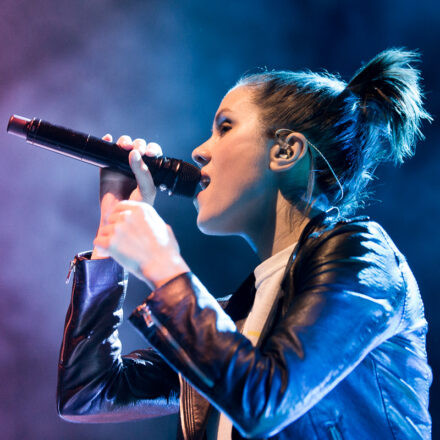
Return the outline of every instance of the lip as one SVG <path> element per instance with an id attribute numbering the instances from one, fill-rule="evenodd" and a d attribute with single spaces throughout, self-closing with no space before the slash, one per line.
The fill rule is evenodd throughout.
<path id="1" fill-rule="evenodd" d="M 199 211 L 198 195 L 198 193 L 193 199 L 192 201 L 194 206 L 195 207 L 197 212 Z"/>
<path id="2" fill-rule="evenodd" d="M 197 212 L 199 212 L 199 207 L 200 199 L 203 198 L 202 192 L 203 194 L 209 185 L 209 181 L 208 179 L 208 183 L 206 186 L 202 183 L 204 178 L 206 179 L 208 175 L 204 175 L 205 177 L 202 176 L 201 180 L 198 186 L 198 190 L 196 194 L 193 199 L 193 203 L 195 207 Z"/>
<path id="3" fill-rule="evenodd" d="M 209 185 L 211 181 L 209 175 L 203 172 L 201 174 L 200 185 L 201 189 L 202 187 L 202 191 L 204 191 Z"/>

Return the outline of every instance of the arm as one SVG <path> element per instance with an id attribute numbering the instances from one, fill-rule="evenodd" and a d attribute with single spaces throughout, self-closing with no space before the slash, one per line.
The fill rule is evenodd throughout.
<path id="1" fill-rule="evenodd" d="M 71 303 L 68 311 L 60 356 L 57 397 L 59 414 L 64 418 L 71 421 L 87 422 L 124 421 L 178 412 L 178 377 L 153 349 L 136 351 L 126 356 L 121 356 L 121 347 L 117 330 L 122 320 L 122 309 L 127 279 L 120 265 L 95 248 L 92 257 L 99 260 L 88 260 L 89 256 L 82 256 L 77 260 Z M 160 146 L 152 143 L 148 144 L 142 139 L 131 140 L 128 136 L 121 136 L 117 143 L 122 149 L 130 151 L 129 161 L 137 182 L 110 169 L 100 169 L 100 195 L 101 219 L 97 234 L 99 238 L 108 224 L 108 219 L 114 208 L 122 199 L 141 200 L 152 205 L 157 192 L 148 169 L 140 159 L 140 155 L 156 156 L 162 154 Z M 112 137 L 107 135 L 103 139 L 112 142 Z"/>
<path id="2" fill-rule="evenodd" d="M 177 376 L 153 349 L 136 351 L 126 356 L 121 356 L 121 346 L 118 336 L 118 328 L 122 320 L 122 307 L 125 294 L 127 279 L 122 268 L 112 259 L 89 260 L 83 256 L 77 259 L 71 302 L 67 314 L 58 370 L 57 402 L 59 414 L 66 420 L 78 422 L 90 422 L 123 421 L 169 414 L 178 411 L 178 400 L 179 384 Z"/>
<path id="3" fill-rule="evenodd" d="M 365 223 L 341 225 L 312 244 L 312 240 L 298 252 L 294 276 L 295 294 L 284 318 L 274 327 L 261 347 L 256 348 L 242 335 L 236 331 L 235 326 L 193 274 L 187 273 L 177 277 L 152 293 L 129 319 L 150 342 L 167 360 L 174 369 L 179 371 L 220 410 L 228 415 L 244 437 L 264 437 L 274 435 L 305 413 L 354 369 L 370 351 L 396 332 L 402 314 L 405 290 L 395 254 L 376 225 Z"/>

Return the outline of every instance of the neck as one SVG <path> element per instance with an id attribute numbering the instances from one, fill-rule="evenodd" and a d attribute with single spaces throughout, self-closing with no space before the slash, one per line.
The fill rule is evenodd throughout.
<path id="1" fill-rule="evenodd" d="M 253 232 L 247 234 L 247 239 L 255 250 L 261 261 L 266 259 L 298 241 L 301 234 L 310 217 L 316 213 L 313 209 L 307 217 L 297 208 L 293 206 L 278 192 L 276 203 L 271 215 L 265 217 L 264 223 L 255 228 Z"/>

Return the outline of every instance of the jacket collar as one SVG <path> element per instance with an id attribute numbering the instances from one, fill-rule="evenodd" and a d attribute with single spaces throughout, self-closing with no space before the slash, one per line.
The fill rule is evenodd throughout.
<path id="1" fill-rule="evenodd" d="M 333 224 L 340 219 L 338 210 L 335 208 L 328 209 L 311 218 L 303 230 L 297 244 L 294 248 L 290 257 L 284 273 L 281 288 L 285 293 L 293 289 L 287 285 L 290 277 L 287 276 L 292 270 L 298 251 L 309 237 L 313 234 L 318 233 L 326 228 L 329 224 Z M 245 319 L 248 315 L 254 303 L 256 290 L 255 287 L 255 278 L 253 270 L 230 298 L 225 308 L 225 312 L 235 321 Z"/>

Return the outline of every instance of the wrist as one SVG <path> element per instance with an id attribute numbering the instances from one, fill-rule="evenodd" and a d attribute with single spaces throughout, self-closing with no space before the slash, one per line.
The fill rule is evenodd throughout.
<path id="1" fill-rule="evenodd" d="M 168 260 L 167 264 L 159 264 L 155 262 L 150 262 L 142 266 L 141 270 L 144 278 L 147 283 L 154 290 L 159 288 L 171 280 L 184 273 L 191 272 L 189 267 L 180 255 L 178 255 Z"/>
<path id="2" fill-rule="evenodd" d="M 93 250 L 90 258 L 91 260 L 100 259 L 108 258 L 108 255 L 106 255 L 101 252 L 96 248 L 93 248 Z"/>

